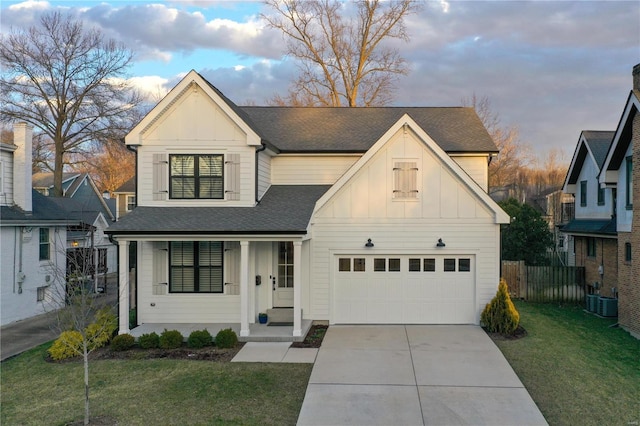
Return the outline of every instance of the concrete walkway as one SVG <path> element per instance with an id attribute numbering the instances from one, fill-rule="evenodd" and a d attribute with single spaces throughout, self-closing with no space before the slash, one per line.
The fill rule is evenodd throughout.
<path id="1" fill-rule="evenodd" d="M 59 333 L 53 330 L 52 325 L 55 321 L 56 317 L 56 312 L 41 315 L 20 321 L 4 326 L 0 330 L 0 362 L 56 338 Z"/>
<path id="2" fill-rule="evenodd" d="M 299 363 L 314 363 L 318 352 L 317 348 L 291 348 L 291 342 L 247 342 L 244 346 L 232 360 L 232 362 L 246 362 Z"/>
<path id="3" fill-rule="evenodd" d="M 314 365 L 298 421 L 299 425 L 545 425 L 546 421 L 522 384 L 500 351 L 482 329 L 476 326 L 400 326 L 332 326 L 328 329 Z"/>

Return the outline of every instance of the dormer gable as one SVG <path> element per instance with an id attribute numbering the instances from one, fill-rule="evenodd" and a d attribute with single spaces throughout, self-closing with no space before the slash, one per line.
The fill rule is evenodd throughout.
<path id="1" fill-rule="evenodd" d="M 235 132 L 240 132 L 247 145 L 252 146 L 260 146 L 261 139 L 257 132 L 252 126 L 246 114 L 199 74 L 192 70 L 161 100 L 125 138 L 125 144 L 130 145 L 143 145 L 154 139 L 168 140 L 201 139 L 232 139 L 236 138 Z M 198 126 L 189 125 L 195 121 L 199 122 Z"/>
<path id="2" fill-rule="evenodd" d="M 582 131 L 563 185 L 563 192 L 570 194 L 576 194 L 578 181 L 583 172 L 587 163 L 595 172 L 589 179 L 596 179 L 603 165 L 613 137 L 614 131 L 601 131 L 585 130 Z"/>
<path id="3" fill-rule="evenodd" d="M 599 182 L 603 185 L 616 187 L 618 179 L 618 172 L 625 159 L 632 140 L 632 130 L 633 120 L 640 109 L 640 90 L 632 90 L 629 95 L 622 115 L 606 157 L 599 178 Z"/>

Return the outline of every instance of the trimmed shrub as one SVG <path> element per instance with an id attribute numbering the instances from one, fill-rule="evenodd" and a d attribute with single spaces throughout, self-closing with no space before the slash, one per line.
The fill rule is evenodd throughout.
<path id="1" fill-rule="evenodd" d="M 114 337 L 111 342 L 111 349 L 115 351 L 123 351 L 132 348 L 135 344 L 135 339 L 132 335 L 128 334 L 122 334 Z"/>
<path id="2" fill-rule="evenodd" d="M 236 346 L 238 342 L 237 334 L 230 328 L 227 329 L 224 329 L 219 331 L 216 336 L 215 341 L 216 346 L 220 348 L 232 348 Z"/>
<path id="3" fill-rule="evenodd" d="M 187 342 L 187 346 L 190 348 L 201 348 L 212 344 L 212 335 L 205 328 L 204 330 L 197 330 L 192 332 L 189 336 Z"/>
<path id="4" fill-rule="evenodd" d="M 150 333 L 144 334 L 138 338 L 138 342 L 139 346 L 143 349 L 150 349 L 159 347 L 159 335 L 154 332 Z"/>
<path id="5" fill-rule="evenodd" d="M 506 281 L 501 278 L 497 293 L 488 305 L 487 304 L 481 315 L 481 321 L 488 331 L 508 335 L 513 334 L 519 325 L 519 314 L 510 298 Z"/>
<path id="6" fill-rule="evenodd" d="M 47 350 L 53 360 L 61 360 L 82 355 L 83 351 L 82 346 L 83 338 L 80 332 L 74 330 L 62 332 L 60 335 L 54 342 L 52 346 Z"/>
<path id="7" fill-rule="evenodd" d="M 160 348 L 165 349 L 172 349 L 181 347 L 184 340 L 183 335 L 177 330 L 169 330 L 165 329 L 161 334 L 159 338 L 159 344 Z"/>

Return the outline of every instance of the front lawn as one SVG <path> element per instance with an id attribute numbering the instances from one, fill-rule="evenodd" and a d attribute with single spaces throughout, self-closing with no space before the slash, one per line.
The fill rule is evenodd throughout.
<path id="1" fill-rule="evenodd" d="M 550 304 L 536 304 L 514 301 L 521 316 L 521 324 L 528 332 L 528 337 L 516 340 L 495 340 L 497 344 L 531 395 L 550 425 L 640 425 L 640 341 L 632 337 L 622 329 L 610 327 L 616 320 L 599 318 L 584 312 L 582 307 L 573 305 L 561 306 Z"/>
<path id="2" fill-rule="evenodd" d="M 91 415 L 114 419 L 121 425 L 157 425 L 219 424 L 292 425 L 296 423 L 313 364 L 236 363 L 163 359 L 140 360 L 95 360 L 90 362 Z M 44 360 L 49 343 L 1 364 L 1 406 L 0 425 L 60 425 L 83 418 L 83 362 L 49 363 Z"/>

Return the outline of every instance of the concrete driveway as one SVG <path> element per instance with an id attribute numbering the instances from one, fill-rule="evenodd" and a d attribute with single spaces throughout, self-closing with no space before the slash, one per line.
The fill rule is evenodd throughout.
<path id="1" fill-rule="evenodd" d="M 399 325 L 395 326 L 330 326 L 314 365 L 298 421 L 298 425 L 543 425 L 547 423 L 528 393 L 500 351 L 479 326 L 441 326 Z"/>

